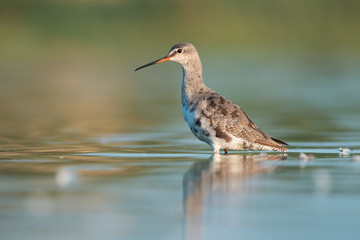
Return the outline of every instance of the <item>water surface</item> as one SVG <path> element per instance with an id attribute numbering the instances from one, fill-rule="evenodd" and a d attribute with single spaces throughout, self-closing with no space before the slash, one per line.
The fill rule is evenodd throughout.
<path id="1" fill-rule="evenodd" d="M 360 198 L 360 139 L 351 137 L 347 140 L 323 142 L 292 142 L 288 153 L 232 152 L 228 155 L 212 155 L 208 146 L 194 139 L 184 124 L 180 121 L 178 125 L 153 128 L 131 133 L 107 134 L 98 137 L 81 139 L 77 138 L 61 142 L 51 138 L 41 143 L 21 144 L 8 143 L 1 146 L 0 183 L 0 226 L 2 239 L 49 239 L 93 239 L 217 239 L 221 237 L 236 239 L 240 237 L 256 239 L 269 237 L 283 239 L 324 238 L 332 239 L 355 238 L 360 232 L 357 226 L 360 216 L 358 205 Z M 350 148 L 341 151 L 339 147 Z"/>

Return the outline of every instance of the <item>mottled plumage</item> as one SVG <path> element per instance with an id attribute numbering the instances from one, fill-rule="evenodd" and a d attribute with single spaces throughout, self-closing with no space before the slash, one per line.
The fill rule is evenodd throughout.
<path id="1" fill-rule="evenodd" d="M 199 56 L 194 46 L 189 43 L 181 43 L 173 46 L 167 56 L 138 68 L 136 70 L 161 62 L 170 60 L 181 63 L 183 70 L 182 93 L 181 91 L 183 115 L 194 135 L 199 139 L 209 144 L 217 154 L 221 148 L 227 153 L 227 149 L 238 150 L 258 150 L 281 151 L 287 151 L 287 148 L 283 147 L 282 144 L 287 144 L 270 136 L 257 127 L 244 111 L 237 105 L 205 86 L 202 79 L 202 68 Z"/>

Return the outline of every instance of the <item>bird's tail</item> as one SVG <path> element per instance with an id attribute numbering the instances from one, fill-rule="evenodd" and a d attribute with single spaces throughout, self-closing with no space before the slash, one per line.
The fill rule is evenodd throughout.
<path id="1" fill-rule="evenodd" d="M 271 137 L 271 139 L 277 143 L 284 145 L 287 145 L 288 147 L 288 144 L 278 139 Z"/>

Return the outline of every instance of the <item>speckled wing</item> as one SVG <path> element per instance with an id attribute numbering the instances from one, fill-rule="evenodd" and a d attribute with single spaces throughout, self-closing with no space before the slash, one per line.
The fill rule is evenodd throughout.
<path id="1" fill-rule="evenodd" d="M 287 149 L 280 145 L 285 143 L 279 140 L 273 138 L 264 132 L 258 127 L 253 122 L 243 110 L 237 105 L 216 93 L 212 93 L 210 96 L 199 103 L 200 107 L 202 110 L 202 115 L 208 118 L 210 125 L 216 132 L 216 137 L 222 138 L 228 142 L 232 141 L 233 137 L 240 138 L 244 140 L 243 146 L 240 148 L 247 149 L 270 149 L 279 151 L 286 151 Z"/>

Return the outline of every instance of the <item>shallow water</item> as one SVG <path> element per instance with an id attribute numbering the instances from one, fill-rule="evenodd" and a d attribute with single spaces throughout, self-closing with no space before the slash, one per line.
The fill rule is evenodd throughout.
<path id="1" fill-rule="evenodd" d="M 108 134 L 83 140 L 60 142 L 51 140 L 38 144 L 10 145 L 1 147 L 0 180 L 0 227 L 2 239 L 54 239 L 218 239 L 222 237 L 229 239 L 247 238 L 258 239 L 267 237 L 285 239 L 324 238 L 331 239 L 356 238 L 360 232 L 357 226 L 360 216 L 360 211 L 357 206 L 360 199 L 360 138 L 351 137 L 347 140 L 324 142 L 290 142 L 289 152 L 285 154 L 250 152 L 232 152 L 228 155 L 212 155 L 208 146 L 198 141 L 190 134 L 184 123 L 173 126 L 158 127 L 131 133 Z M 350 148 L 341 151 L 339 147 Z"/>

